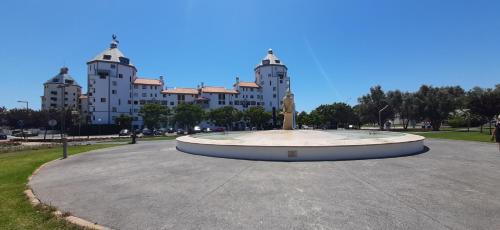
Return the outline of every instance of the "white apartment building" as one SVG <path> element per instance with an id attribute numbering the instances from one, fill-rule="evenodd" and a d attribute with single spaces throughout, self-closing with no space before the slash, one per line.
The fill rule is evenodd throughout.
<path id="1" fill-rule="evenodd" d="M 41 98 L 42 102 L 41 108 L 44 110 L 59 109 L 63 107 L 76 110 L 80 107 L 79 100 L 81 93 L 81 88 L 78 84 L 69 73 L 69 69 L 66 67 L 62 67 L 57 75 L 51 78 L 51 79 L 44 83 L 44 94 Z"/>
<path id="2" fill-rule="evenodd" d="M 86 95 L 81 95 L 81 91 L 74 80 L 67 74 L 67 68 L 54 78 L 60 76 L 71 81 L 76 85 L 75 95 L 75 103 L 80 102 L 77 106 L 90 124 L 115 124 L 115 118 L 123 114 L 133 117 L 133 125 L 137 128 L 143 128 L 143 122 L 138 113 L 143 105 L 149 103 L 159 103 L 172 108 L 181 103 L 195 103 L 207 110 L 230 106 L 242 111 L 254 106 L 261 106 L 267 111 L 273 113 L 273 123 L 277 122 L 276 117 L 280 112 L 283 98 L 289 85 L 290 79 L 287 73 L 287 68 L 270 48 L 266 55 L 254 69 L 255 81 L 240 81 L 238 76 L 231 89 L 220 86 L 206 86 L 202 83 L 195 88 L 171 88 L 167 89 L 162 76 L 157 79 L 141 77 L 137 77 L 137 69 L 132 63 L 118 48 L 118 42 L 115 35 L 113 39 L 109 47 L 87 62 L 88 91 Z M 46 106 L 57 105 L 56 93 L 52 86 L 46 86 L 45 94 L 42 98 L 42 109 Z M 69 102 L 73 101 L 73 97 L 68 97 Z"/>

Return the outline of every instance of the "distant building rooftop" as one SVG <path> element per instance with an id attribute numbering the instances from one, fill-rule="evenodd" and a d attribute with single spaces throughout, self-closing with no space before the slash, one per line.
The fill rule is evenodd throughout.
<path id="1" fill-rule="evenodd" d="M 239 93 L 235 90 L 233 90 L 227 89 L 223 87 L 219 87 L 205 86 L 206 87 L 202 87 L 201 90 L 202 93 L 218 93 L 233 94 L 237 94 Z"/>
<path id="2" fill-rule="evenodd" d="M 133 83 L 133 84 L 140 85 L 154 85 L 159 86 L 163 85 L 162 81 L 157 79 L 140 78 L 137 78 Z"/>
<path id="3" fill-rule="evenodd" d="M 173 88 L 175 89 L 170 89 L 164 90 L 160 93 L 164 94 L 190 94 L 194 95 L 198 94 L 198 90 L 194 88 Z"/>

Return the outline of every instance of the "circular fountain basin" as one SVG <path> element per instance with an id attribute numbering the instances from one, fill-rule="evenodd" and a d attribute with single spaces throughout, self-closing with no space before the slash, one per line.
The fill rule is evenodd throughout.
<path id="1" fill-rule="evenodd" d="M 257 160 L 292 161 L 346 160 L 393 157 L 409 155 L 424 151 L 424 137 L 411 134 L 393 132 L 349 130 L 344 131 L 320 130 L 268 130 L 270 131 L 234 132 L 199 134 L 184 136 L 177 138 L 177 149 L 187 153 L 210 156 L 229 158 Z"/>

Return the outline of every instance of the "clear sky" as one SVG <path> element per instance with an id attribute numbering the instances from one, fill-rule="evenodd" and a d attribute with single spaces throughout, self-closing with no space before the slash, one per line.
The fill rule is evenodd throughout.
<path id="1" fill-rule="evenodd" d="M 367 93 L 371 86 L 379 84 L 385 89 L 416 90 L 422 83 L 438 86 L 459 84 L 467 90 L 473 86 L 490 87 L 500 83 L 500 0 L 412 0 L 278 1 L 237 1 L 233 0 L 221 1 L 190 0 L 178 1 L 108 1 L 104 0 L 70 1 L 12 1 L 2 1 L 0 10 L 0 106 L 11 108 L 24 106 L 16 100 L 28 100 L 33 108 L 40 108 L 44 82 L 58 73 L 60 67 L 67 66 L 86 92 L 86 62 L 109 46 L 112 34 L 118 34 L 119 47 L 137 67 L 139 76 L 150 77 L 165 76 L 167 87 L 196 87 L 201 81 L 207 85 L 231 87 L 237 74 L 244 81 L 253 81 L 253 67 L 265 56 L 267 49 L 272 48 L 277 56 L 287 65 L 298 110 L 310 110 L 321 104 L 336 102 L 355 104 L 358 97 Z"/>

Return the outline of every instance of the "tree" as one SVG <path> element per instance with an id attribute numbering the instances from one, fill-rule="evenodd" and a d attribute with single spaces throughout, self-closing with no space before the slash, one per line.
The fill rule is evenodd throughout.
<path id="1" fill-rule="evenodd" d="M 272 114 L 268 112 L 265 111 L 263 107 L 259 106 L 255 106 L 257 107 L 252 107 L 245 111 L 244 113 L 244 117 L 253 127 L 257 127 L 259 129 L 263 129 L 264 125 L 272 119 Z"/>
<path id="2" fill-rule="evenodd" d="M 494 89 L 489 88 L 485 89 L 479 87 L 475 87 L 467 93 L 466 102 L 467 106 L 472 114 L 475 114 L 479 116 L 483 122 L 481 122 L 481 133 L 483 130 L 483 123 L 487 121 L 490 125 L 490 135 L 491 133 L 491 124 L 490 119 L 496 115 L 500 112 L 500 85 L 496 85 L 496 88 Z"/>
<path id="3" fill-rule="evenodd" d="M 231 106 L 225 106 L 220 108 L 214 109 L 208 112 L 208 119 L 218 126 L 223 126 L 230 130 L 234 122 L 240 121 L 242 117 L 242 113 L 238 110 Z"/>
<path id="4" fill-rule="evenodd" d="M 424 85 L 422 85 L 419 90 L 415 94 L 418 114 L 421 120 L 425 120 L 426 119 L 430 121 L 434 131 L 438 131 L 440 128 L 443 121 L 447 119 L 454 110 L 460 107 L 465 93 L 463 89 L 458 86 L 452 87 L 435 87 Z"/>
<path id="5" fill-rule="evenodd" d="M 308 120 L 309 118 L 309 114 L 308 116 L 307 112 L 303 111 L 299 113 L 296 117 L 297 124 L 299 127 L 300 130 L 304 124 L 308 125 L 309 124 Z"/>
<path id="6" fill-rule="evenodd" d="M 151 129 L 160 127 L 159 126 L 160 122 L 164 116 L 169 116 L 170 112 L 169 108 L 163 105 L 156 103 L 150 103 L 143 105 L 139 112 L 139 114 L 143 119 L 144 123 L 146 127 Z"/>
<path id="7" fill-rule="evenodd" d="M 313 126 L 313 128 L 318 128 L 322 127 L 325 122 L 325 121 L 324 117 L 320 114 L 319 113 L 317 110 L 313 110 L 309 115 L 309 124 Z"/>
<path id="8" fill-rule="evenodd" d="M 327 105 L 321 105 L 312 111 L 316 113 L 317 119 L 317 123 L 322 126 L 330 128 L 346 127 L 348 124 L 356 123 L 357 119 L 352 107 L 344 103 L 335 103 Z"/>
<path id="9" fill-rule="evenodd" d="M 381 117 L 381 122 L 379 122 L 379 111 L 387 105 L 389 105 L 387 98 L 384 92 L 381 87 L 377 85 L 371 88 L 370 89 L 370 93 L 361 97 L 358 99 L 359 105 L 359 111 L 361 122 L 366 123 L 378 123 L 381 128 L 387 119 L 393 118 L 394 116 L 393 108 L 389 107 L 382 112 Z"/>
<path id="10" fill-rule="evenodd" d="M 393 112 L 399 115 L 399 117 L 403 123 L 403 128 L 407 130 L 410 120 L 417 120 L 417 106 L 414 93 L 405 92 L 403 94 L 401 91 L 397 90 L 393 91 L 387 91 L 387 100 L 389 105 L 393 110 Z"/>
<path id="11" fill-rule="evenodd" d="M 180 125 L 183 126 L 189 130 L 190 129 L 201 122 L 204 116 L 204 112 L 202 108 L 200 106 L 192 104 L 185 103 L 181 103 L 174 108 L 175 113 L 174 117 L 174 121 Z"/>
<path id="12" fill-rule="evenodd" d="M 122 129 L 126 129 L 131 127 L 132 122 L 133 118 L 130 116 L 122 114 L 120 114 L 120 116 L 116 118 L 115 119 L 115 123 Z"/>

